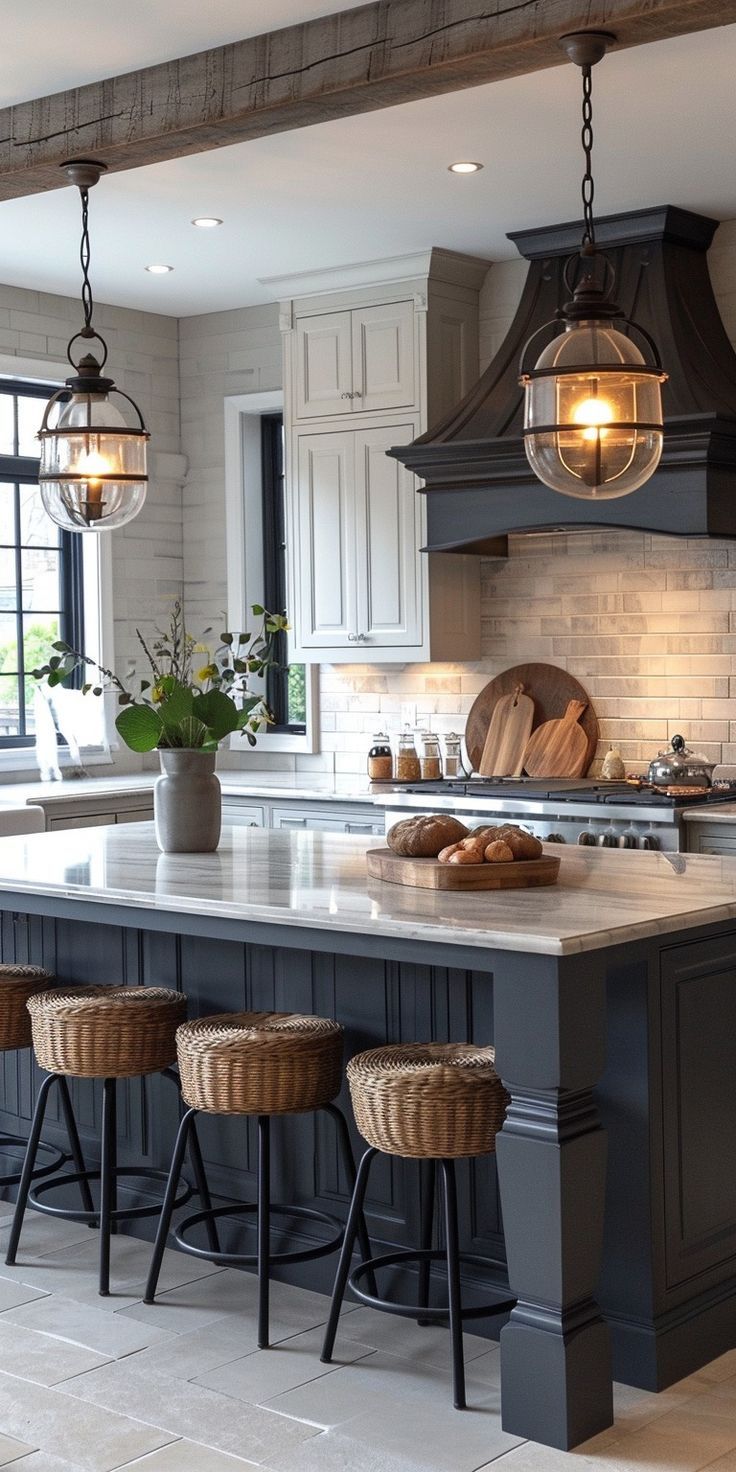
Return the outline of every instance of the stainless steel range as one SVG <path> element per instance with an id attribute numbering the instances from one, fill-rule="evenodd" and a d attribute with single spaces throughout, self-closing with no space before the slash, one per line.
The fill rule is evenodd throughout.
<path id="1" fill-rule="evenodd" d="M 454 812 L 464 822 L 517 821 L 546 842 L 590 844 L 620 848 L 641 848 L 676 852 L 686 850 L 686 826 L 682 819 L 686 808 L 736 800 L 736 782 L 701 790 L 697 795 L 668 796 L 667 792 L 635 787 L 628 783 L 603 782 L 592 779 L 472 778 L 462 781 L 447 780 L 410 785 L 392 794 L 386 809 L 386 828 L 407 815 L 407 810 L 444 810 Z"/>

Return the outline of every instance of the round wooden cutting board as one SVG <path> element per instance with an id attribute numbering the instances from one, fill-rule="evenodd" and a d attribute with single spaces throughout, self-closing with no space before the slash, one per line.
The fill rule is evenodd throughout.
<path id="1" fill-rule="evenodd" d="M 587 694 L 578 681 L 566 671 L 543 663 L 530 663 L 513 667 L 491 680 L 478 695 L 469 714 L 466 729 L 466 745 L 473 770 L 478 771 L 493 711 L 497 702 L 504 696 L 514 693 L 518 685 L 522 685 L 526 694 L 534 700 L 535 710 L 532 731 L 548 721 L 562 718 L 571 699 L 584 702 L 586 707 L 579 724 L 587 739 L 587 751 L 582 771 L 584 776 L 594 757 L 598 741 L 598 721 Z"/>

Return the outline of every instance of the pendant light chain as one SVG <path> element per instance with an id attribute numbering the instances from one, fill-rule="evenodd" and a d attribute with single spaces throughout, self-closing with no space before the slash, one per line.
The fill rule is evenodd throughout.
<path id="1" fill-rule="evenodd" d="M 82 215 L 82 231 L 80 249 L 80 259 L 82 270 L 82 283 L 81 298 L 83 307 L 85 326 L 83 336 L 94 336 L 91 325 L 93 308 L 93 297 L 89 274 L 91 251 L 88 218 L 88 207 L 89 191 L 87 187 L 80 188 Z"/>
<path id="2" fill-rule="evenodd" d="M 593 216 L 594 184 L 592 169 L 593 130 L 592 123 L 592 66 L 586 65 L 582 67 L 583 79 L 582 127 L 581 138 L 585 159 L 585 171 L 582 181 L 582 194 L 584 225 L 582 244 L 591 246 L 595 246 L 595 230 Z"/>

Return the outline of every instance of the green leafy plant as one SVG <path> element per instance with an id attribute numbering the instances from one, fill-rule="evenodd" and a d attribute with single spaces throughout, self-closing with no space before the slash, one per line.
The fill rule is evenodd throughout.
<path id="1" fill-rule="evenodd" d="M 205 641 L 212 634 L 209 628 L 198 642 L 187 630 L 180 601 L 174 603 L 168 628 L 157 632 L 149 643 L 137 629 L 136 634 L 149 664 L 149 676 L 137 679 L 137 691 L 128 688 L 117 675 L 61 640 L 52 643 L 53 654 L 46 663 L 33 671 L 34 679 L 45 681 L 50 688 L 66 683 L 82 667 L 96 671 L 97 678 L 83 684 L 82 691 L 100 697 L 106 689 L 115 689 L 120 708 L 115 724 L 120 737 L 131 750 L 140 754 L 156 749 L 196 749 L 213 752 L 230 733 L 242 732 L 251 745 L 256 745 L 256 733 L 272 719 L 263 697 L 249 691 L 249 680 L 263 675 L 277 663 L 274 653 L 277 636 L 289 626 L 285 615 L 272 614 L 256 603 L 251 610 L 258 623 L 256 633 L 223 631 L 214 650 Z"/>

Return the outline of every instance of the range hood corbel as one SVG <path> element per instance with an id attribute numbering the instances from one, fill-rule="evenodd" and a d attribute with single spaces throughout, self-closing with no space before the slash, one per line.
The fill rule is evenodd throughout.
<path id="1" fill-rule="evenodd" d="M 427 550 L 484 554 L 496 538 L 515 532 L 591 528 L 635 529 L 675 535 L 736 538 L 736 358 L 719 314 L 708 273 L 707 253 L 719 222 L 670 205 L 602 218 L 596 224 L 597 239 L 614 265 L 622 308 L 656 338 L 669 378 L 663 387 L 664 447 L 659 467 L 649 481 L 625 498 L 602 502 L 573 500 L 548 489 L 531 472 L 521 439 L 523 392 L 517 381 L 521 348 L 535 329 L 555 315 L 565 296 L 564 264 L 579 245 L 580 224 L 576 222 L 509 235 L 530 266 L 515 319 L 497 355 L 470 393 L 443 421 L 409 445 L 389 452 L 424 480 L 427 497 Z"/>

